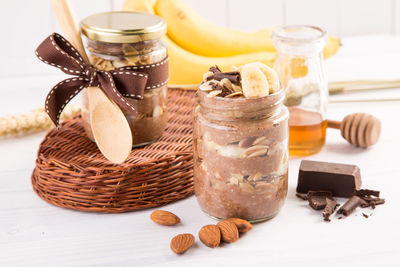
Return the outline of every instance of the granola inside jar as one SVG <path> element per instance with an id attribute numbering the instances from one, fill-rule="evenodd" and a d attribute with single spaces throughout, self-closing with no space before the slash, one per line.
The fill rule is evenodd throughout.
<path id="1" fill-rule="evenodd" d="M 287 193 L 288 183 L 288 110 L 283 104 L 285 95 L 278 82 L 279 90 L 274 91 L 269 90 L 266 95 L 246 97 L 244 79 L 258 79 L 241 71 L 225 73 L 220 72 L 218 68 L 212 67 L 209 73 L 205 74 L 203 82 L 198 91 L 198 105 L 195 109 L 194 118 L 194 179 L 195 193 L 199 204 L 203 211 L 209 215 L 220 219 L 234 217 L 239 217 L 254 222 L 266 220 L 276 215 L 283 204 Z"/>
<path id="2" fill-rule="evenodd" d="M 168 64 L 167 59 L 167 50 L 165 45 L 160 38 L 166 33 L 166 24 L 164 20 L 159 17 L 154 15 L 132 12 L 109 12 L 92 15 L 86 18 L 81 22 L 82 39 L 91 64 L 97 69 L 108 71 L 123 67 L 129 67 L 138 72 L 144 72 L 151 67 L 162 64 Z M 124 95 L 124 100 L 136 108 L 138 115 L 134 115 L 123 109 L 122 110 L 126 117 L 131 129 L 133 138 L 133 146 L 139 146 L 151 143 L 157 140 L 163 133 L 166 126 L 168 117 L 167 110 L 167 81 L 153 86 L 147 86 L 141 99 L 136 99 L 128 95 Z M 82 115 L 84 127 L 89 139 L 94 140 L 90 124 L 90 115 L 88 105 L 88 98 L 86 90 L 83 90 L 83 102 Z"/>

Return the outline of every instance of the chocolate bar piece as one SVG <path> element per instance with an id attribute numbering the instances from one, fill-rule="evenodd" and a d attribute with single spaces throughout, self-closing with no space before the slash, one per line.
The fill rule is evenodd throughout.
<path id="1" fill-rule="evenodd" d="M 357 207 L 367 204 L 363 199 L 357 196 L 352 196 L 338 211 L 337 213 L 340 214 L 344 214 L 342 215 L 347 216 L 351 214 Z"/>
<path id="2" fill-rule="evenodd" d="M 307 195 L 307 198 L 309 202 L 310 207 L 311 207 L 316 210 L 319 210 L 324 209 L 327 204 L 326 198 L 327 199 L 328 197 L 332 198 L 332 193 L 328 191 L 309 191 Z"/>
<path id="3" fill-rule="evenodd" d="M 323 211 L 323 216 L 324 220 L 329 222 L 330 221 L 330 217 L 334 212 L 339 205 L 333 198 L 327 197 L 326 198 L 326 205 Z"/>
<path id="4" fill-rule="evenodd" d="M 297 190 L 298 193 L 306 193 L 311 190 L 314 191 L 328 191 L 332 192 L 333 196 L 342 197 L 351 197 L 354 193 L 355 190 L 360 190 L 361 182 L 360 170 L 357 166 L 353 165 L 334 163 L 322 162 L 306 160 L 302 160 L 299 171 Z"/>

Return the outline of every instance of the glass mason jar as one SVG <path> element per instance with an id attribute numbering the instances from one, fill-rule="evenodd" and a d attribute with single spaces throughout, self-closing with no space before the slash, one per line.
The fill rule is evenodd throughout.
<path id="1" fill-rule="evenodd" d="M 91 64 L 98 69 L 107 71 L 126 66 L 141 66 L 160 62 L 166 58 L 167 54 L 167 50 L 165 45 L 160 38 L 166 33 L 166 24 L 164 20 L 157 16 L 148 14 L 129 12 L 109 12 L 92 15 L 86 18 L 81 22 L 81 30 L 85 48 Z M 157 140 L 162 135 L 167 123 L 167 85 L 165 84 L 153 89 L 145 89 L 144 95 L 142 100 L 125 97 L 126 101 L 136 108 L 139 115 L 135 116 L 123 109 L 122 110 L 126 117 L 131 129 L 133 138 L 133 146 L 139 146 L 151 143 Z M 85 130 L 89 138 L 93 141 L 94 139 L 90 124 L 90 115 L 88 107 L 88 99 L 86 90 L 83 90 L 83 101 L 82 116 Z"/>
<path id="2" fill-rule="evenodd" d="M 328 85 L 323 58 L 323 48 L 326 41 L 326 31 L 320 28 L 311 26 L 298 25 L 300 26 L 286 26 L 276 29 L 273 33 L 272 38 L 278 52 L 274 67 L 286 92 L 285 104 L 288 108 L 290 113 L 289 124 L 289 147 L 290 155 L 299 156 L 304 156 L 314 154 L 321 150 L 325 142 L 326 126 L 327 128 L 326 112 L 328 92 Z"/>
<path id="3" fill-rule="evenodd" d="M 280 91 L 268 96 L 257 98 L 237 98 L 207 97 L 207 92 L 198 91 L 198 105 L 195 109 L 194 116 L 194 183 L 195 193 L 199 204 L 203 211 L 209 215 L 218 219 L 234 217 L 239 217 L 254 222 L 270 219 L 278 212 L 283 204 L 287 194 L 288 184 L 288 109 L 283 105 L 284 91 Z"/>

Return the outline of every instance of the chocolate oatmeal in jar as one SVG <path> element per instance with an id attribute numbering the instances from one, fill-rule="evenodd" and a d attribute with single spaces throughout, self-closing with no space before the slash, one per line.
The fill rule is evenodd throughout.
<path id="1" fill-rule="evenodd" d="M 221 72 L 217 67 L 213 67 L 204 75 L 204 79 L 198 90 L 198 105 L 195 110 L 194 129 L 194 183 L 196 197 L 203 211 L 212 216 L 218 218 L 238 217 L 255 222 L 269 219 L 276 215 L 283 204 L 287 193 L 288 181 L 288 110 L 283 104 L 284 92 L 281 88 L 276 73 L 270 68 L 260 63 L 252 63 L 243 66 L 232 72 Z"/>
<path id="2" fill-rule="evenodd" d="M 149 80 L 160 73 L 148 70 L 164 65 L 168 65 L 166 45 L 160 39 L 166 32 L 166 24 L 164 20 L 154 15 L 132 12 L 108 12 L 90 16 L 84 19 L 81 23 L 82 38 L 91 64 L 97 69 L 109 71 L 120 68 L 147 74 Z M 134 96 L 124 95 L 124 99 L 137 110 L 137 116 L 123 109 L 122 110 L 131 128 L 133 139 L 133 146 L 139 146 L 154 142 L 162 135 L 167 123 L 167 80 L 151 86 L 146 85 L 142 99 L 138 99 Z M 87 92 L 84 89 L 82 116 L 86 133 L 90 139 L 95 140 L 91 131 Z"/>

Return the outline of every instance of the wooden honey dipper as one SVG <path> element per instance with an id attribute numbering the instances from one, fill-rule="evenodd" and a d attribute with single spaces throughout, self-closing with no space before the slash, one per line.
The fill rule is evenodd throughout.
<path id="1" fill-rule="evenodd" d="M 364 113 L 354 113 L 348 115 L 341 121 L 336 121 L 328 120 L 328 127 L 331 128 L 340 129 L 342 137 L 350 143 L 354 145 L 360 147 L 366 148 L 375 144 L 376 144 L 380 136 L 381 124 L 380 120 L 372 115 Z"/>

